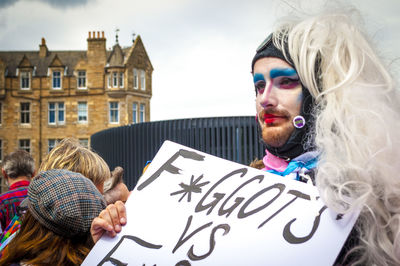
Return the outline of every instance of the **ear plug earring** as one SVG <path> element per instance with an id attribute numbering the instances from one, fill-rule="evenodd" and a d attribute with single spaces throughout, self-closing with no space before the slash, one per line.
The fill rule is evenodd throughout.
<path id="1" fill-rule="evenodd" d="M 305 126 L 305 122 L 306 122 L 304 118 L 304 117 L 299 115 L 299 116 L 294 117 L 293 122 L 294 127 L 299 128 L 299 129 L 304 127 Z"/>

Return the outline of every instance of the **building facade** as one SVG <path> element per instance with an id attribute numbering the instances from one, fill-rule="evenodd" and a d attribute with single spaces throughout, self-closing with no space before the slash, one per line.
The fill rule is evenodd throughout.
<path id="1" fill-rule="evenodd" d="M 118 126 L 150 121 L 150 102 L 152 95 L 152 74 L 153 68 L 143 44 L 140 35 L 136 37 L 131 46 L 122 49 L 118 42 L 118 38 L 112 49 L 106 50 L 106 39 L 103 32 L 88 32 L 87 51 L 52 51 L 48 49 L 44 37 L 37 51 L 0 51 L 0 160 L 6 154 L 18 149 L 23 149 L 31 152 L 37 167 L 45 155 L 59 140 L 68 137 L 78 138 L 83 145 L 90 146 L 90 136 L 101 130 Z"/>

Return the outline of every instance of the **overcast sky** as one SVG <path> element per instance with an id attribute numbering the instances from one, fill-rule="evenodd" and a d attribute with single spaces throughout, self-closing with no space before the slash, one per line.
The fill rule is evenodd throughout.
<path id="1" fill-rule="evenodd" d="M 38 50 L 41 38 L 45 37 L 49 50 L 86 50 L 88 31 L 105 31 L 108 49 L 115 45 L 115 28 L 119 29 L 119 42 L 121 46 L 129 46 L 132 42 L 132 33 L 140 34 L 154 68 L 153 77 L 153 96 L 151 102 L 151 121 L 182 118 L 222 116 L 255 115 L 255 98 L 250 71 L 250 63 L 256 48 L 271 30 L 275 20 L 288 6 L 286 2 L 277 0 L 68 0 L 0 0 L 0 50 Z M 382 56 L 389 62 L 400 57 L 400 0 L 348 0 L 360 9 L 366 23 L 367 29 L 382 52 Z M 391 64 L 393 71 L 398 69 L 400 59 Z"/>

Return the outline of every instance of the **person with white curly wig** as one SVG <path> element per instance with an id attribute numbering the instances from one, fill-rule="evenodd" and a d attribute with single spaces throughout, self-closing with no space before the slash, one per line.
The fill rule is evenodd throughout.
<path id="1" fill-rule="evenodd" d="M 353 230 L 335 263 L 337 265 L 400 265 L 400 103 L 399 92 L 386 66 L 375 50 L 371 42 L 360 25 L 358 12 L 354 8 L 333 12 L 323 12 L 317 15 L 290 18 L 281 22 L 259 47 L 252 61 L 252 72 L 256 93 L 257 120 L 263 140 L 266 146 L 266 154 L 263 160 L 253 162 L 252 166 L 277 174 L 302 181 L 311 180 L 316 185 L 325 204 L 338 213 L 344 214 L 357 210 L 362 210 Z"/>

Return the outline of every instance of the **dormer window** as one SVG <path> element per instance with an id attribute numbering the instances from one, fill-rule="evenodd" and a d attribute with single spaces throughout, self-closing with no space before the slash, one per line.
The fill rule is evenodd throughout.
<path id="1" fill-rule="evenodd" d="M 30 88 L 30 72 L 26 71 L 21 71 L 20 74 L 20 86 L 21 90 L 29 90 Z"/>
<path id="2" fill-rule="evenodd" d="M 53 71 L 52 76 L 52 88 L 55 89 L 61 89 L 61 72 L 59 71 Z"/>

